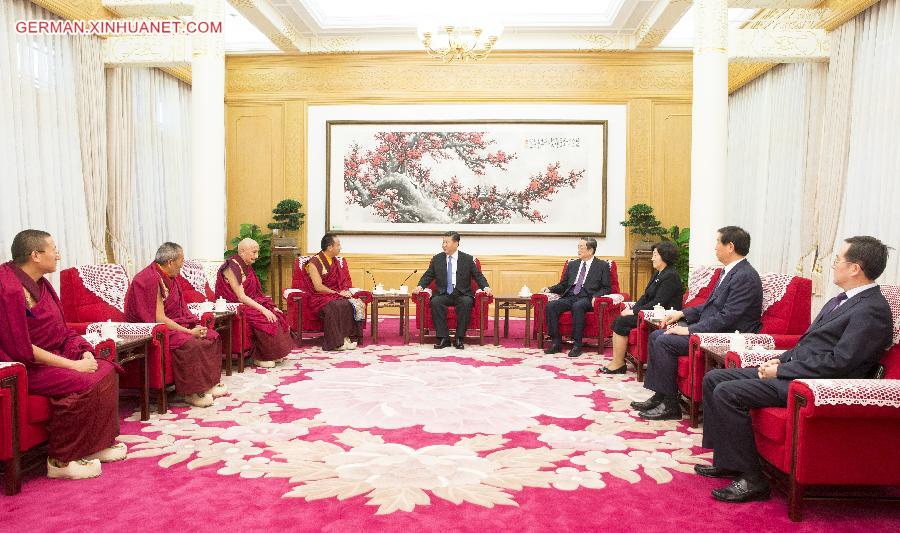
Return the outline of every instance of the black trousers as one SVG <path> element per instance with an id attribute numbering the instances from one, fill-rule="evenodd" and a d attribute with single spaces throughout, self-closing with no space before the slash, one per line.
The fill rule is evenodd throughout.
<path id="1" fill-rule="evenodd" d="M 561 337 L 559 331 L 559 318 L 562 313 L 567 311 L 571 311 L 573 320 L 572 331 L 572 337 L 575 346 L 581 347 L 585 322 L 585 314 L 593 309 L 592 298 L 588 296 L 582 296 L 568 295 L 548 303 L 545 309 L 545 317 L 548 327 L 548 334 L 552 338 L 554 343 L 560 341 Z"/>
<path id="2" fill-rule="evenodd" d="M 471 313 L 474 303 L 474 298 L 470 296 L 462 295 L 455 292 L 453 295 L 443 294 L 433 296 L 430 300 L 430 304 L 432 315 L 432 319 L 436 332 L 436 336 L 440 338 L 449 337 L 449 330 L 447 324 L 447 308 L 451 306 L 455 307 L 456 319 L 456 338 L 463 338 L 470 322 Z"/>
<path id="3" fill-rule="evenodd" d="M 612 325 L 613 332 L 621 336 L 627 337 L 634 328 L 637 327 L 637 321 L 638 319 L 637 314 L 626 316 L 620 316 L 615 319 Z"/>
<path id="4" fill-rule="evenodd" d="M 755 478 L 762 474 L 749 411 L 750 408 L 786 406 L 790 380 L 776 379 L 759 380 L 757 368 L 737 369 L 716 369 L 707 373 L 703 381 L 703 447 L 714 449 L 713 463 L 715 467 L 741 472 Z"/>
<path id="5" fill-rule="evenodd" d="M 675 396 L 678 392 L 677 383 L 678 361 L 679 356 L 687 355 L 689 350 L 689 336 L 665 334 L 665 329 L 652 331 L 648 340 L 648 363 L 643 387 L 668 396 Z"/>

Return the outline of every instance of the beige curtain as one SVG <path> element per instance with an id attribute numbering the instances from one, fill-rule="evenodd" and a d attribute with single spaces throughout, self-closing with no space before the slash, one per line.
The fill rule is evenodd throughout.
<path id="1" fill-rule="evenodd" d="M 75 98 L 77 107 L 83 184 L 93 258 L 95 263 L 107 263 L 106 245 L 107 177 L 107 130 L 105 72 L 101 51 L 101 40 L 95 36 L 73 36 L 73 42 L 75 77 Z"/>

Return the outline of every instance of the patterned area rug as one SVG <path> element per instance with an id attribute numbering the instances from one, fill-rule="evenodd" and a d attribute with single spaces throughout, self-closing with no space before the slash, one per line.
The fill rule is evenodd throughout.
<path id="1" fill-rule="evenodd" d="M 702 435 L 684 422 L 645 422 L 627 404 L 650 395 L 633 376 L 595 376 L 601 358 L 592 353 L 574 360 L 533 349 L 467 345 L 464 351 L 412 344 L 408 346 L 369 345 L 352 352 L 326 353 L 311 347 L 293 352 L 285 364 L 268 371 L 249 367 L 245 373 L 223 378 L 232 393 L 207 410 L 176 403 L 170 413 L 141 423 L 133 400 L 123 400 L 122 440 L 130 447 L 128 460 L 104 465 L 100 478 L 76 482 L 49 480 L 38 470 L 27 475 L 21 496 L 0 498 L 0 523 L 9 531 L 110 531 L 159 529 L 170 531 L 441 531 L 761 531 L 879 531 L 900 529 L 900 520 L 892 507 L 876 504 L 812 502 L 806 505 L 803 524 L 788 522 L 784 496 L 776 493 L 770 501 L 731 506 L 712 501 L 709 491 L 726 483 L 694 475 L 693 465 L 710 461 L 709 453 L 698 446 Z"/>

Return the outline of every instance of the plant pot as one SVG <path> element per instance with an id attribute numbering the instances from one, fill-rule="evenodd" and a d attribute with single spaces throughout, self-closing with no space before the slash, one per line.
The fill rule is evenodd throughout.
<path id="1" fill-rule="evenodd" d="M 634 243 L 633 249 L 635 250 L 648 251 L 652 249 L 654 241 L 645 240 L 641 240 Z"/>
<path id="2" fill-rule="evenodd" d="M 271 247 L 276 248 L 293 248 L 297 247 L 297 239 L 293 237 L 274 237 L 273 235 Z"/>

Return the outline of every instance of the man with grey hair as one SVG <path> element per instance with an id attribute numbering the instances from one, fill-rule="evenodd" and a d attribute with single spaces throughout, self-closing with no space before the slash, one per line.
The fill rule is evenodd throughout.
<path id="1" fill-rule="evenodd" d="M 125 315 L 128 322 L 163 322 L 169 329 L 169 343 L 176 391 L 184 397 L 186 402 L 197 407 L 208 407 L 212 405 L 213 398 L 227 394 L 224 384 L 219 383 L 222 357 L 218 334 L 200 325 L 198 319 L 188 308 L 176 279 L 184 262 L 183 248 L 176 243 L 166 242 L 157 250 L 154 262 L 137 274 L 132 281 L 125 298 Z"/>
<path id="2" fill-rule="evenodd" d="M 286 318 L 283 312 L 275 306 L 274 301 L 263 293 L 261 284 L 252 266 L 259 257 L 259 244 L 251 238 L 246 238 L 238 243 L 237 253 L 226 260 L 218 270 L 215 286 L 216 298 L 223 298 L 229 302 L 244 304 L 244 318 L 251 328 L 252 341 L 251 353 L 255 366 L 270 368 L 285 358 L 294 347 Z"/>

